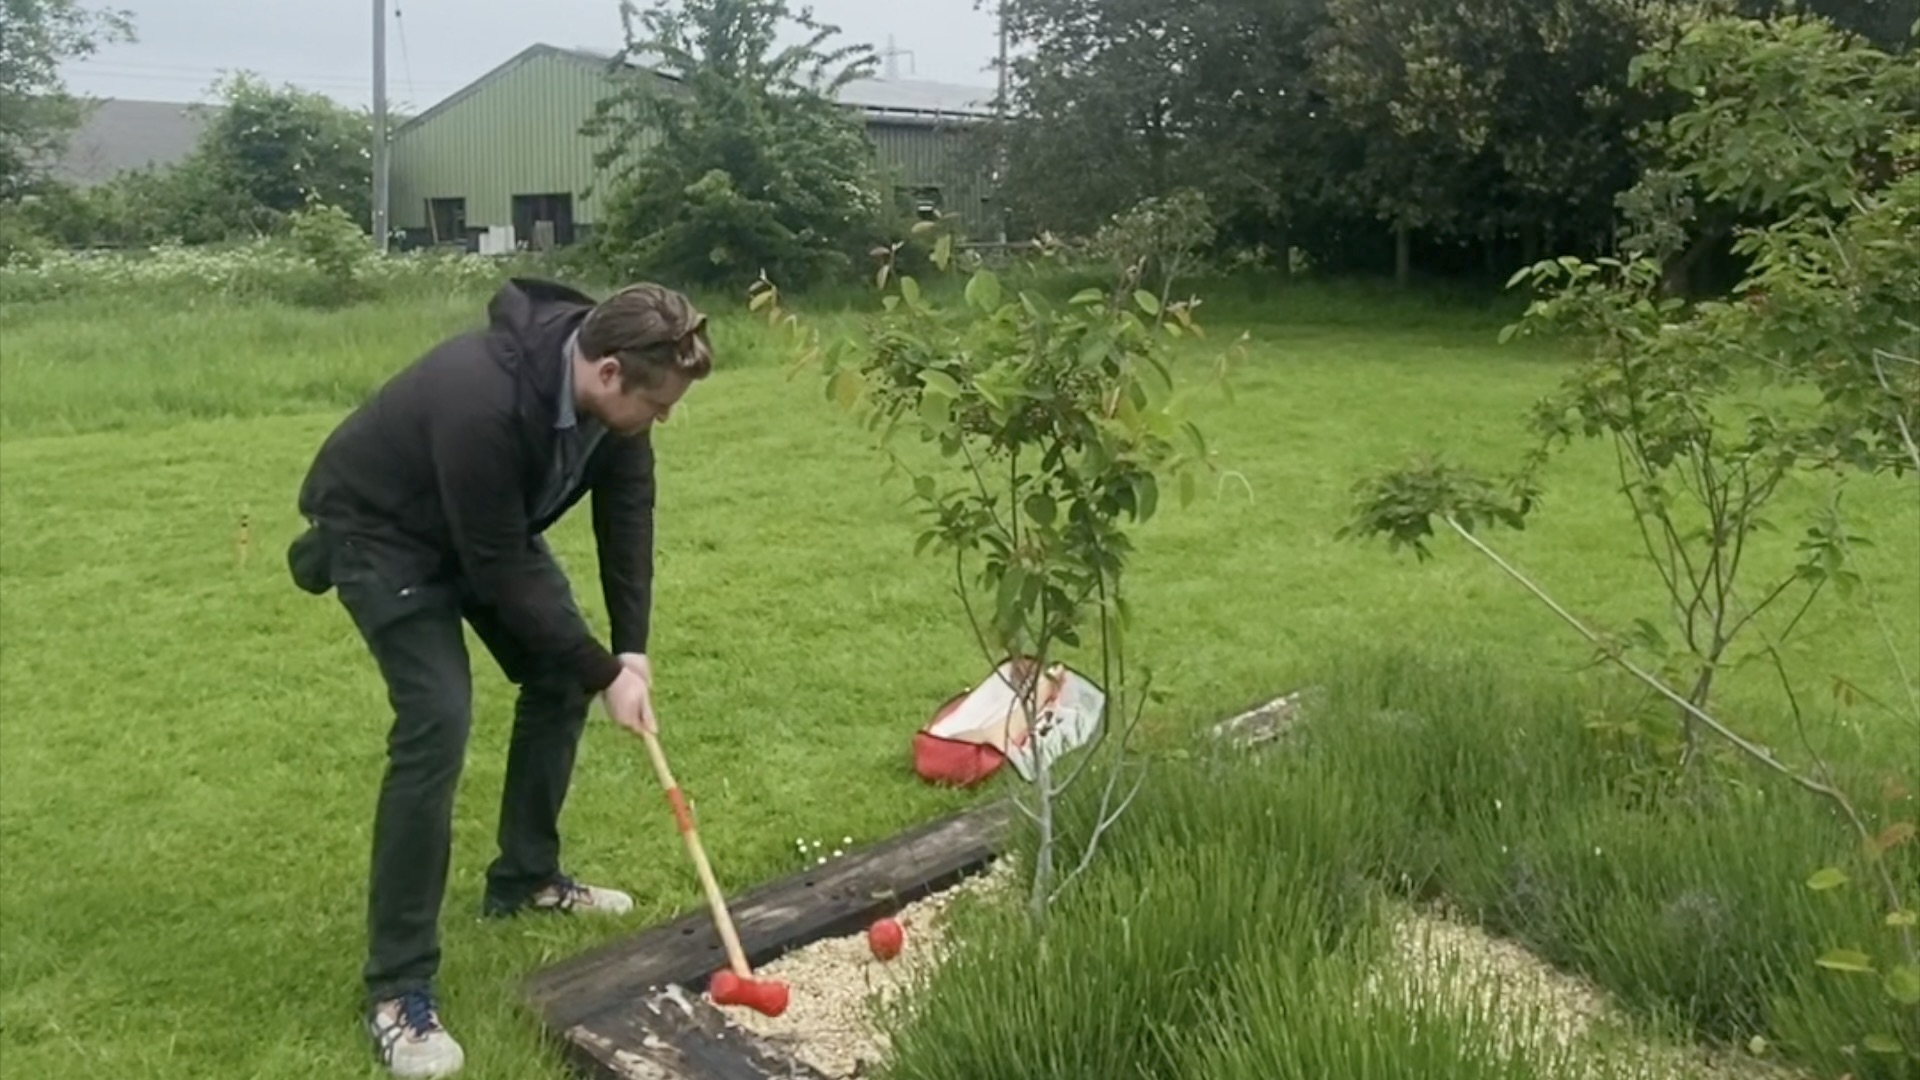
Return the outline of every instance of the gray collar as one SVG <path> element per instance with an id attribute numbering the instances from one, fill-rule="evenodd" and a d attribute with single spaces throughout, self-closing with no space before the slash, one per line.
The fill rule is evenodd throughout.
<path id="1" fill-rule="evenodd" d="M 563 376 L 557 406 L 556 429 L 571 429 L 577 426 L 578 420 L 574 399 L 574 357 L 580 331 L 576 329 L 569 338 L 563 350 Z"/>

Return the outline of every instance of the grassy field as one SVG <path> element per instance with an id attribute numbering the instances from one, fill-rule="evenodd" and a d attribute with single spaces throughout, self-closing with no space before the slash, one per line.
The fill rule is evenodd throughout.
<path id="1" fill-rule="evenodd" d="M 387 717 L 382 688 L 338 603 L 295 591 L 281 561 L 307 456 L 351 402 L 442 334 L 476 323 L 481 301 L 468 295 L 320 313 L 221 302 L 11 305 L 0 317 L 0 611 L 1 1059 L 22 1075 L 306 1077 L 374 1074 L 356 1022 L 366 848 Z M 720 323 L 721 370 L 659 436 L 662 475 L 655 653 L 663 737 L 725 885 L 734 890 L 796 867 L 795 839 L 868 842 L 961 801 L 917 782 L 908 769 L 908 739 L 934 706 L 984 670 L 938 565 L 912 558 L 913 524 L 865 437 L 807 381 L 792 382 L 759 325 L 737 315 Z M 1229 482 L 1187 511 L 1171 508 L 1143 534 L 1134 568 L 1135 649 L 1169 697 L 1151 721 L 1162 741 L 1315 679 L 1343 649 L 1395 643 L 1476 650 L 1527 678 L 1580 679 L 1587 652 L 1552 616 L 1473 554 L 1453 547 L 1427 566 L 1334 539 L 1356 478 L 1426 448 L 1502 466 L 1523 443 L 1518 417 L 1560 371 L 1552 354 L 1493 346 L 1497 315 L 1304 291 L 1238 298 L 1213 315 L 1217 340 L 1246 329 L 1254 339 L 1232 403 L 1209 403 L 1203 422 L 1246 487 Z M 478 922 L 479 872 L 488 858 L 511 698 L 478 649 L 476 723 L 459 812 L 442 994 L 475 1078 L 560 1075 L 514 998 L 515 981 L 533 968 L 698 904 L 698 891 L 640 746 L 604 723 L 590 727 L 564 824 L 570 869 L 635 891 L 640 910 L 616 924 Z M 1559 464 L 1540 524 L 1502 548 L 1576 610 L 1604 623 L 1657 614 L 1659 597 L 1610 482 L 1611 458 L 1597 446 Z M 1919 567 L 1910 564 L 1920 505 L 1892 485 L 1854 493 L 1858 530 L 1887 540 L 1863 567 L 1909 672 L 1920 654 Z M 1803 623 L 1799 674 L 1816 684 L 1837 673 L 1888 701 L 1908 692 L 1875 618 L 1835 601 Z M 1818 752 L 1868 767 L 1911 760 L 1918 734 L 1860 711 L 1813 731 Z M 1790 743 L 1771 675 L 1754 668 L 1729 675 L 1723 710 L 1765 738 Z M 556 534 L 591 618 L 601 621 L 585 520 Z M 1791 533 L 1754 568 L 1786 566 Z"/>

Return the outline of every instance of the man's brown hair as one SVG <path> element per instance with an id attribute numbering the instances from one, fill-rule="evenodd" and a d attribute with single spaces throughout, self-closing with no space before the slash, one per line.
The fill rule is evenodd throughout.
<path id="1" fill-rule="evenodd" d="M 639 283 L 626 287 L 595 306 L 580 328 L 579 348 L 585 357 L 594 360 L 613 355 L 620 360 L 623 386 L 627 389 L 657 386 L 669 371 L 692 380 L 704 379 L 711 371 L 711 348 L 707 333 L 707 319 L 684 294 L 654 283 Z"/>

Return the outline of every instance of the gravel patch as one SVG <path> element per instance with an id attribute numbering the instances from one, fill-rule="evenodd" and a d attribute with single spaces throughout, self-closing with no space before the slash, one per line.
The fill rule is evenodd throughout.
<path id="1" fill-rule="evenodd" d="M 1585 1067 L 1579 1080 L 1795 1080 L 1802 1075 L 1743 1056 L 1698 1046 L 1651 1043 L 1628 1035 L 1630 1024 L 1599 987 L 1551 965 L 1516 942 L 1491 935 L 1477 926 L 1432 911 L 1404 910 L 1392 929 L 1396 949 L 1403 962 L 1400 985 L 1426 994 L 1478 990 L 1462 1003 L 1476 1016 L 1490 1016 L 1506 1053 L 1518 1049 L 1517 1040 L 1525 1036 L 1570 1047 L 1585 1043 Z M 1538 1023 L 1523 1030 L 1510 1020 L 1515 1014 L 1510 1002 L 1530 1012 Z"/>
<path id="2" fill-rule="evenodd" d="M 894 917 L 904 931 L 905 945 L 893 960 L 881 961 L 871 953 L 865 933 L 824 939 L 756 968 L 755 975 L 786 981 L 790 992 L 788 1007 L 780 1017 L 767 1017 L 746 1009 L 725 1010 L 733 1023 L 754 1033 L 769 1046 L 836 1080 L 852 1080 L 864 1076 L 886 1053 L 886 1040 L 873 1022 L 874 1010 L 929 975 L 945 954 L 943 915 L 955 899 L 1011 884 L 1011 866 L 997 859 L 988 869 L 952 887 L 903 907 Z"/>

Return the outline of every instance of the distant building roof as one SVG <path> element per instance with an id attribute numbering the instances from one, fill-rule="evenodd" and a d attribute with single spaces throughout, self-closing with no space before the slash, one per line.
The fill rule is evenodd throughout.
<path id="1" fill-rule="evenodd" d="M 53 178 L 85 187 L 104 182 L 121 172 L 151 166 L 163 167 L 179 163 L 193 152 L 212 114 L 217 112 L 219 107 L 149 100 L 106 99 L 90 103 L 87 117 L 53 167 Z"/>
<path id="2" fill-rule="evenodd" d="M 839 91 L 838 101 L 866 115 L 870 120 L 949 117 L 981 118 L 991 116 L 994 90 L 931 81 L 873 78 L 853 80 Z M 556 56 L 604 69 L 614 60 L 615 52 L 582 47 L 568 48 L 535 43 L 400 126 L 418 125 L 520 64 L 540 56 Z M 651 63 L 628 61 L 630 69 L 652 70 Z M 672 77 L 660 71 L 662 78 Z"/>
<path id="3" fill-rule="evenodd" d="M 993 90 L 931 81 L 892 79 L 861 79 L 852 81 L 842 88 L 838 98 L 842 103 L 876 113 L 899 112 L 985 117 L 992 115 Z"/>

